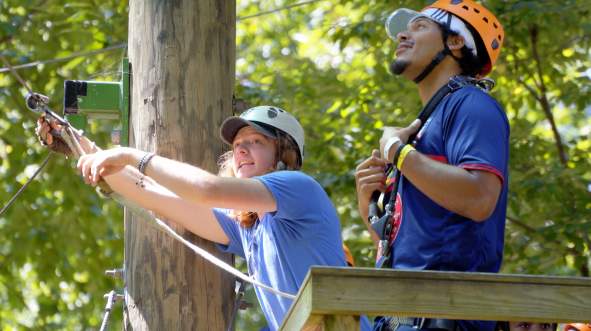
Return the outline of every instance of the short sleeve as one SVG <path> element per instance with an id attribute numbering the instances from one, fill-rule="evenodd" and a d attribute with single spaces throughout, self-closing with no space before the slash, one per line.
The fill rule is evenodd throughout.
<path id="1" fill-rule="evenodd" d="M 313 179 L 309 176 L 299 171 L 277 171 L 256 178 L 264 184 L 273 196 L 276 202 L 277 209 L 275 213 L 275 218 L 290 220 L 309 218 L 309 214 L 310 210 L 321 210 L 320 205 L 325 202 L 324 197 L 325 193 L 321 186 Z"/>
<path id="2" fill-rule="evenodd" d="M 474 88 L 471 93 L 464 93 L 456 101 L 452 102 L 445 115 L 443 129 L 445 152 L 449 163 L 470 170 L 480 170 L 490 172 L 498 176 L 503 183 L 507 172 L 509 137 L 509 125 L 505 114 L 497 102 L 485 93 Z"/>
<path id="3" fill-rule="evenodd" d="M 228 245 L 216 244 L 220 250 L 224 252 L 228 252 L 234 254 L 244 257 L 245 255 L 240 233 L 239 223 L 232 218 L 223 210 L 214 208 L 212 211 L 218 222 L 229 239 Z"/>

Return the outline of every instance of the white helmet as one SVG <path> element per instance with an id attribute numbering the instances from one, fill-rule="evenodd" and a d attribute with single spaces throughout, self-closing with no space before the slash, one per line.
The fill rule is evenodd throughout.
<path id="1" fill-rule="evenodd" d="M 303 161 L 304 157 L 304 130 L 296 118 L 284 110 L 280 108 L 272 106 L 256 106 L 245 111 L 239 116 L 233 116 L 226 119 L 222 124 L 220 130 L 220 134 L 223 141 L 228 144 L 232 145 L 233 140 L 238 131 L 245 126 L 251 126 L 259 132 L 271 138 L 278 138 L 274 129 L 278 129 L 291 137 L 296 144 L 299 152 L 300 160 Z"/>

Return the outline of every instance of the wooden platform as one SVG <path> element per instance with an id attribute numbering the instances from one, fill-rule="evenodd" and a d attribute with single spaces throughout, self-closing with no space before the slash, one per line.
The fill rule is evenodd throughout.
<path id="1" fill-rule="evenodd" d="M 315 267 L 309 272 L 280 330 L 359 330 L 358 323 L 354 317 L 360 315 L 384 315 L 406 317 L 427 317 L 472 320 L 551 322 L 588 322 L 591 318 L 591 278 L 538 276 L 503 274 L 392 270 L 388 269 Z"/>

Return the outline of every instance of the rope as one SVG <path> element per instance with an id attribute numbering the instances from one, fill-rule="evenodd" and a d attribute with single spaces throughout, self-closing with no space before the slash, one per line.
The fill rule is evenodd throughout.
<path id="1" fill-rule="evenodd" d="M 46 158 L 41 165 L 29 179 L 15 194 L 4 207 L 0 211 L 0 216 L 12 205 L 17 198 L 26 188 L 35 178 L 42 170 L 46 165 L 50 159 L 53 153 L 50 153 Z"/>
<path id="2" fill-rule="evenodd" d="M 142 218 L 153 221 L 159 228 L 161 230 L 169 234 L 194 252 L 218 267 L 246 282 L 280 296 L 290 299 L 295 299 L 295 295 L 283 292 L 267 285 L 241 272 L 215 256 L 203 249 L 185 239 L 177 233 L 163 221 L 157 218 L 151 213 L 120 195 L 116 193 L 112 193 L 109 197 L 113 198 L 117 202 L 125 206 Z"/>
<path id="3" fill-rule="evenodd" d="M 308 0 L 278 8 L 270 10 L 257 13 L 256 14 L 239 17 L 237 17 L 236 21 L 242 21 L 257 17 L 265 16 L 271 14 L 279 12 L 285 10 L 306 5 L 307 5 L 318 2 L 323 0 Z"/>

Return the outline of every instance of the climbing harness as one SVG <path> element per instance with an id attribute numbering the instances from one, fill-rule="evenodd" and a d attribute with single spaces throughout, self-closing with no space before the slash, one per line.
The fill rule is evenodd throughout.
<path id="1" fill-rule="evenodd" d="M 51 158 L 54 152 L 50 152 L 42 163 L 32 176 L 28 179 L 25 183 L 13 196 L 0 211 L 0 216 L 2 216 L 7 209 L 13 204 L 20 195 L 36 177 L 40 174 L 43 169 L 47 164 Z"/>
<path id="2" fill-rule="evenodd" d="M 397 200 L 397 195 L 402 175 L 400 171 L 392 164 L 386 168 L 387 183 L 386 194 L 382 194 L 378 191 L 373 192 L 371 198 L 369 208 L 368 219 L 372 228 L 380 238 L 378 245 L 378 249 L 375 264 L 377 268 L 391 267 L 392 263 L 392 247 L 399 225 L 395 223 L 395 219 L 403 215 L 395 215 Z M 418 118 L 422 122 L 417 132 L 419 132 L 443 98 L 465 86 L 475 86 L 483 90 L 488 93 L 494 86 L 494 80 L 487 78 L 481 80 L 472 77 L 460 76 L 454 76 L 443 86 L 434 95 L 420 112 Z M 378 203 L 381 195 L 383 195 L 383 201 L 388 201 L 381 212 Z M 409 144 L 415 145 L 416 133 L 408 138 Z"/>

